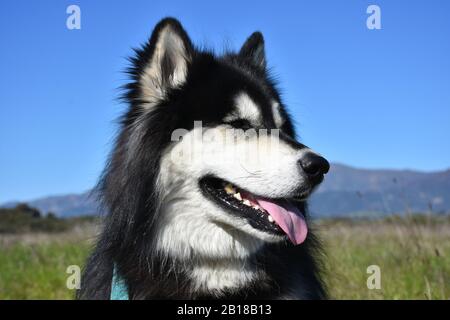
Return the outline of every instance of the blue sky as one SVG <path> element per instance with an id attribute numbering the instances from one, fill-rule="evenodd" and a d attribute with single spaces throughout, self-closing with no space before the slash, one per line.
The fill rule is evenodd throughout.
<path id="1" fill-rule="evenodd" d="M 303 142 L 325 155 L 330 160 L 366 168 L 409 168 L 429 171 L 450 168 L 450 1 L 377 1 L 351 0 L 317 1 L 99 1 L 33 1 L 11 0 L 2 2 L 0 13 L 1 50 L 0 57 L 0 202 L 16 199 L 25 200 L 51 194 L 63 194 L 87 190 L 95 183 L 110 149 L 115 126 L 114 121 L 125 107 L 117 101 L 118 88 L 128 80 L 122 72 L 127 65 L 126 58 L 134 47 L 145 41 L 159 18 L 169 15 L 179 18 L 195 43 L 220 49 L 227 45 L 237 49 L 251 32 L 258 30 L 264 33 L 269 64 L 280 81 L 285 101 L 293 114 Z M 81 30 L 67 30 L 66 25 L 66 7 L 75 3 L 81 7 Z M 366 25 L 368 4 L 378 4 L 381 9 L 382 30 L 367 30 Z"/>

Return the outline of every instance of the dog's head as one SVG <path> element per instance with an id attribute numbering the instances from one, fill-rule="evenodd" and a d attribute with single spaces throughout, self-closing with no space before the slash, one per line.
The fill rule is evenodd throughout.
<path id="1" fill-rule="evenodd" d="M 304 241 L 308 230 L 304 214 L 304 202 L 330 168 L 326 160 L 296 140 L 293 126 L 274 84 L 267 72 L 263 37 L 258 31 L 250 36 L 238 53 L 228 53 L 219 57 L 209 52 L 195 49 L 180 23 L 170 18 L 161 21 L 156 27 L 148 43 L 138 51 L 131 70 L 133 81 L 128 87 L 127 98 L 131 106 L 123 121 L 123 129 L 110 165 L 109 183 L 115 183 L 116 192 L 125 198 L 121 210 L 139 210 L 139 216 L 127 218 L 142 228 L 152 228 L 155 249 L 174 256 L 188 258 L 195 254 L 212 258 L 244 257 L 256 251 L 267 242 L 289 241 L 299 245 Z"/>

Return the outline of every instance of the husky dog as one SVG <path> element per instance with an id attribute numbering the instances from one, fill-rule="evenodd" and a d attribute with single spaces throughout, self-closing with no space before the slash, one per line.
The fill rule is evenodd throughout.
<path id="1" fill-rule="evenodd" d="M 77 295 L 81 299 L 109 299 L 113 273 L 125 283 L 129 299 L 324 299 L 326 294 L 320 275 L 319 244 L 310 229 L 310 223 L 306 213 L 306 199 L 329 171 L 329 162 L 296 140 L 293 125 L 273 81 L 267 71 L 263 36 L 258 31 L 252 34 L 237 53 L 230 52 L 220 56 L 194 47 L 180 23 L 172 18 L 165 18 L 157 24 L 149 40 L 131 60 L 131 81 L 126 87 L 125 98 L 129 106 L 120 123 L 120 131 L 98 187 L 102 202 L 108 212 L 95 249 L 87 263 Z M 231 132 L 231 139 L 219 139 Z"/>

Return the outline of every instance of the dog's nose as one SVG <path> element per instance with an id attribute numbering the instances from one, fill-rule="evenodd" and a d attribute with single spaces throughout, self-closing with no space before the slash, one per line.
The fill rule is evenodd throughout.
<path id="1" fill-rule="evenodd" d="M 322 176 L 328 172 L 330 168 L 329 162 L 324 158 L 312 152 L 308 152 L 307 154 L 302 157 L 299 161 L 299 163 L 305 174 L 311 179 L 318 178 Z"/>

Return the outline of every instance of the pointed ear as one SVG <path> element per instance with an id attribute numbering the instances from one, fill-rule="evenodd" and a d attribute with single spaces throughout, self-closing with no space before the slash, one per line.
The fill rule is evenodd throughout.
<path id="1" fill-rule="evenodd" d="M 243 45 L 239 53 L 239 56 L 245 59 L 248 59 L 251 63 L 260 68 L 265 69 L 266 67 L 266 60 L 265 55 L 264 40 L 263 35 L 259 32 L 254 32 L 246 41 Z"/>
<path id="2" fill-rule="evenodd" d="M 193 52 L 192 44 L 187 34 L 181 25 L 176 19 L 170 18 L 165 18 L 157 24 L 148 43 L 140 54 L 138 61 L 139 65 L 143 66 L 139 73 L 140 75 L 139 82 L 142 92 L 142 100 L 149 103 L 151 105 L 157 103 L 163 99 L 169 89 L 178 87 L 185 82 L 187 73 L 188 66 L 191 60 Z"/>

